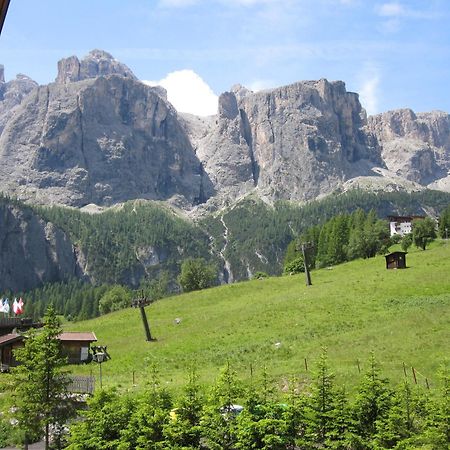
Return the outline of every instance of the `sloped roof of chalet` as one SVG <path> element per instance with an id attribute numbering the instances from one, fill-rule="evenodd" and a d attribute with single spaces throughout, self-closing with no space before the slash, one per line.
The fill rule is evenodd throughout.
<path id="1" fill-rule="evenodd" d="M 0 337 L 0 346 L 3 346 L 23 339 L 24 337 L 23 335 L 16 333 L 10 333 Z"/>
<path id="2" fill-rule="evenodd" d="M 98 341 L 94 332 L 64 332 L 59 335 L 59 340 L 63 342 L 72 341 L 82 341 L 91 342 Z"/>
<path id="3" fill-rule="evenodd" d="M 58 337 L 61 342 L 77 342 L 81 341 L 88 342 L 98 341 L 94 332 L 62 332 Z M 0 346 L 3 346 L 24 339 L 26 336 L 16 333 L 11 333 L 1 336 L 0 337 Z"/>

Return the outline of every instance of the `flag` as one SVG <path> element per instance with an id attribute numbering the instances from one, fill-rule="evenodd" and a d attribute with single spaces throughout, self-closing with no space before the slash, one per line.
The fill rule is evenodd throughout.
<path id="1" fill-rule="evenodd" d="M 13 307 L 14 314 L 18 315 L 23 314 L 23 311 L 24 303 L 22 299 L 20 297 L 18 302 L 17 299 L 14 300 Z"/>
<path id="2" fill-rule="evenodd" d="M 4 298 L 3 304 L 3 308 L 2 312 L 5 312 L 3 313 L 8 314 L 10 311 L 10 307 L 8 298 L 6 298 L 5 300 Z"/>

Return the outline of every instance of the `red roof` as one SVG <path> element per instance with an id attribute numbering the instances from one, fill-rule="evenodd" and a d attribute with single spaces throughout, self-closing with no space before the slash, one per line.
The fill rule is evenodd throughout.
<path id="1" fill-rule="evenodd" d="M 59 340 L 64 342 L 71 341 L 81 341 L 92 342 L 97 341 L 97 339 L 94 333 L 95 332 L 64 332 L 59 335 Z"/>
<path id="2" fill-rule="evenodd" d="M 24 337 L 23 336 L 17 333 L 11 333 L 1 336 L 0 337 L 0 346 L 20 340 Z"/>

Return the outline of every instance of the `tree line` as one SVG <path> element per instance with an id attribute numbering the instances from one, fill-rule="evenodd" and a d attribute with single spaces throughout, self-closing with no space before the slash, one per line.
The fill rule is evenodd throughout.
<path id="1" fill-rule="evenodd" d="M 363 209 L 359 208 L 350 214 L 340 214 L 331 218 L 323 224 L 314 226 L 309 228 L 295 239 L 291 241 L 287 248 L 284 260 L 284 274 L 303 272 L 304 268 L 303 254 L 301 250 L 302 243 L 307 247 L 307 256 L 309 269 L 327 267 L 360 258 L 370 258 L 380 254 L 388 253 L 391 246 L 395 244 L 401 244 L 402 250 L 407 251 L 413 243 L 424 251 L 429 243 L 436 238 L 436 222 L 429 217 L 413 220 L 412 233 L 403 236 L 397 235 L 390 236 L 389 224 L 387 220 L 379 219 L 375 211 L 371 209 L 367 214 Z M 439 229 L 445 229 L 447 215 L 450 224 L 450 206 L 441 214 Z"/>
<path id="2" fill-rule="evenodd" d="M 310 380 L 292 377 L 284 389 L 280 390 L 269 377 L 265 369 L 247 385 L 243 384 L 234 368 L 227 362 L 213 386 L 206 388 L 200 384 L 195 364 L 189 372 L 187 381 L 180 395 L 170 392 L 161 381 L 155 364 L 149 367 L 146 389 L 143 393 L 127 394 L 116 389 L 98 390 L 88 402 L 88 408 L 76 411 L 76 405 L 69 393 L 70 375 L 64 367 L 65 359 L 61 354 L 61 344 L 57 337 L 62 330 L 52 307 L 46 313 L 43 330 L 31 330 L 24 347 L 14 352 L 20 364 L 14 371 L 11 387 L 13 393 L 12 406 L 0 415 L 0 445 L 24 443 L 25 447 L 45 436 L 45 448 L 66 448 L 70 450 L 196 449 L 211 450 L 244 450 L 253 449 L 276 450 L 308 450 L 316 448 L 342 450 L 402 449 L 423 448 L 438 450 L 447 448 L 450 442 L 450 373 L 444 367 L 440 374 L 440 388 L 431 390 L 409 382 L 406 377 L 395 387 L 383 375 L 378 363 L 372 354 L 354 395 L 349 395 L 343 386 L 338 386 L 328 361 L 327 352 L 324 348 Z"/>
<path id="3" fill-rule="evenodd" d="M 163 386 L 155 367 L 150 368 L 148 386 L 145 393 L 130 398 L 114 390 L 100 391 L 92 399 L 82 421 L 75 423 L 71 427 L 68 449 L 74 450 L 121 449 L 213 449 L 244 450 L 253 449 L 276 450 L 309 450 L 315 448 L 342 450 L 385 449 L 410 449 L 425 445 L 430 449 L 444 449 L 450 442 L 450 378 L 448 373 L 442 375 L 441 391 L 430 391 L 409 383 L 406 378 L 395 388 L 384 378 L 377 362 L 372 355 L 354 397 L 350 396 L 343 387 L 336 384 L 324 350 L 317 364 L 317 368 L 311 382 L 292 379 L 286 392 L 280 392 L 264 370 L 250 386 L 244 387 L 233 368 L 228 363 L 222 370 L 215 384 L 209 389 L 202 388 L 195 370 L 191 371 L 181 396 L 176 397 Z M 242 412 L 237 403 L 242 403 Z"/>

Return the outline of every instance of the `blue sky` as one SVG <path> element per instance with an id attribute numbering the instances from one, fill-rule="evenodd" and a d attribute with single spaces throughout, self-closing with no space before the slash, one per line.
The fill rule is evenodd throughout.
<path id="1" fill-rule="evenodd" d="M 58 59 L 75 54 L 80 58 L 95 48 L 104 49 L 129 66 L 140 80 L 157 80 L 174 92 L 171 101 L 202 104 L 209 112 L 216 96 L 238 82 L 254 90 L 277 86 L 307 79 L 344 80 L 348 90 L 359 92 L 362 104 L 371 113 L 409 106 L 417 112 L 438 109 L 450 112 L 450 0 L 444 0 L 145 0 L 12 0 L 0 40 L 0 63 L 4 64 L 7 81 L 20 71 L 42 84 L 55 80 Z M 194 94 L 194 99 L 180 97 Z"/>

